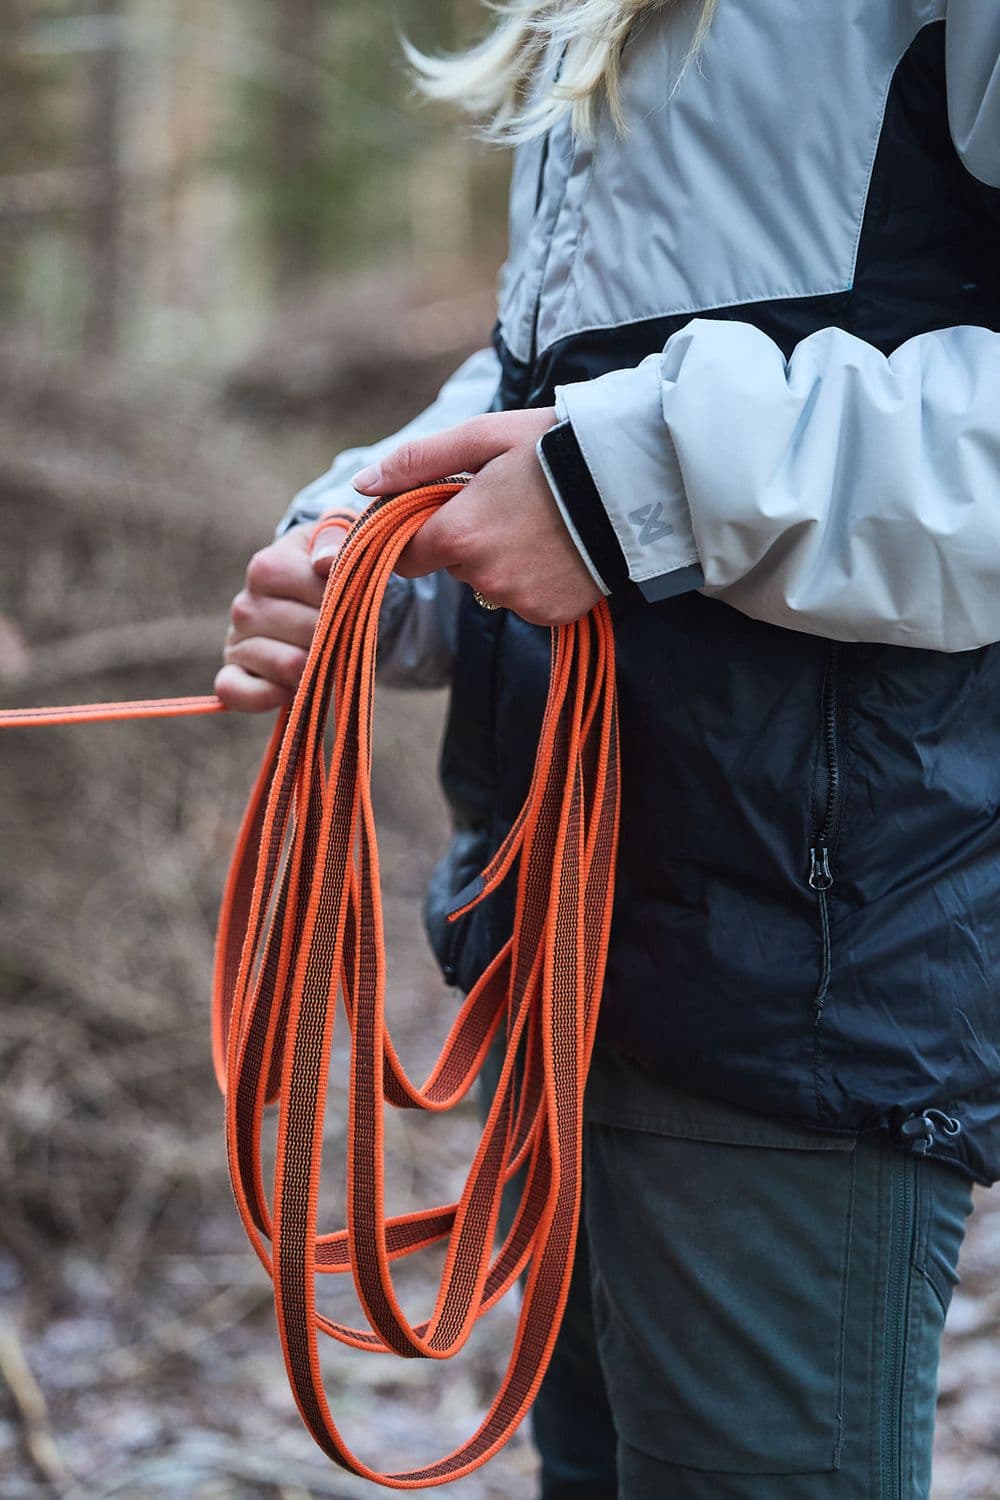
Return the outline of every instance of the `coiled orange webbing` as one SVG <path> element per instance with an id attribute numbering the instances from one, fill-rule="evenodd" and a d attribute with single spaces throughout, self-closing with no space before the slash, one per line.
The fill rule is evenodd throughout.
<path id="1" fill-rule="evenodd" d="M 289 1379 L 304 1422 L 325 1452 L 345 1468 L 391 1488 L 414 1489 L 450 1482 L 484 1463 L 506 1442 L 531 1404 L 554 1345 L 569 1285 L 580 1200 L 582 1106 L 608 947 L 618 822 L 619 782 L 613 639 L 607 607 L 553 632 L 550 690 L 529 797 L 506 841 L 453 916 L 463 916 L 517 869 L 514 933 L 466 998 L 428 1079 L 419 1088 L 407 1076 L 394 1049 L 384 1014 L 385 964 L 377 850 L 370 792 L 372 714 L 378 617 L 386 585 L 399 554 L 433 510 L 460 488 L 450 481 L 377 503 L 353 526 L 335 563 L 295 704 L 280 716 L 244 818 L 220 914 L 213 1009 L 213 1054 L 225 1102 L 227 1147 L 234 1195 L 250 1241 L 274 1283 L 277 1318 Z M 467 1443 L 437 1463 L 402 1473 L 380 1474 L 349 1451 L 334 1422 L 322 1384 L 318 1334 L 370 1351 L 444 1360 L 462 1347 L 476 1321 L 527 1271 L 526 1285 L 510 1365 L 487 1415 Z M 459 1202 L 386 1219 L 383 1189 L 383 1103 L 443 1113 L 468 1092 L 493 1041 L 502 1034 L 504 1057 L 498 1088 Z M 329 1060 L 338 990 L 351 1028 L 347 1226 L 336 1233 L 317 1234 L 317 1206 Z M 448 1249 L 435 1306 L 426 1322 L 410 1324 L 394 1293 L 391 1262 L 445 1239 Z M 316 1309 L 316 1274 L 351 1272 L 370 1328 L 354 1329 L 328 1320 Z M 0 714 L 0 726 L 130 716 L 132 705 Z M 275 1100 L 280 1110 L 272 1206 L 268 1205 L 260 1155 L 264 1105 Z M 494 1239 L 502 1189 L 523 1168 L 523 1189 L 511 1229 L 498 1250 Z M 215 712 L 217 700 L 180 699 L 162 706 L 165 713 Z M 332 714 L 334 743 L 327 753 L 323 733 Z"/>

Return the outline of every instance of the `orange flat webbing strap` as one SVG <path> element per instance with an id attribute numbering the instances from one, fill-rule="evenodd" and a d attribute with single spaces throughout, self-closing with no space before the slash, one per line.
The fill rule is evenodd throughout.
<path id="1" fill-rule="evenodd" d="M 224 706 L 217 697 L 206 695 L 174 698 L 36 708 L 20 708 L 0 710 L 0 728 L 11 727 L 54 726 L 119 721 L 137 719 L 198 716 L 225 712 Z"/>
<path id="2" fill-rule="evenodd" d="M 553 632 L 550 689 L 529 796 L 505 843 L 453 915 L 462 916 L 517 870 L 514 934 L 468 995 L 424 1084 L 409 1079 L 396 1053 L 385 1017 L 385 958 L 377 847 L 370 791 L 372 713 L 378 617 L 385 588 L 400 552 L 436 507 L 459 490 L 451 481 L 374 504 L 350 531 L 331 574 L 311 650 L 293 706 L 280 716 L 244 818 L 221 907 L 213 1006 L 213 1051 L 226 1106 L 226 1136 L 234 1195 L 250 1241 L 274 1282 L 276 1313 L 289 1379 L 304 1421 L 321 1447 L 344 1468 L 396 1489 L 424 1488 L 466 1475 L 496 1453 L 523 1418 L 548 1364 L 568 1290 L 579 1210 L 583 1089 L 592 1048 L 608 947 L 618 826 L 619 776 L 613 640 L 607 607 Z M 444 1359 L 461 1349 L 475 1323 L 527 1270 L 527 1282 L 510 1364 L 490 1409 L 469 1441 L 437 1463 L 401 1473 L 382 1474 L 353 1455 L 333 1422 L 320 1371 L 318 1334 L 373 1352 Z M 442 1113 L 467 1093 L 498 1036 L 504 1053 L 499 1085 L 460 1200 L 389 1218 L 384 1200 L 384 1104 Z M 318 1234 L 317 1208 L 330 1052 L 338 993 L 343 997 L 351 1038 L 347 1225 L 340 1231 Z M 430 1316 L 411 1325 L 394 1294 L 392 1262 L 443 1240 L 448 1252 Z M 370 1327 L 358 1330 L 329 1320 L 316 1307 L 316 1274 L 350 1272 Z M 273 1099 L 280 1111 L 272 1207 L 267 1200 L 261 1149 L 263 1109 Z M 501 1190 L 523 1168 L 523 1189 L 513 1224 L 499 1250 L 494 1245 Z"/>
<path id="3" fill-rule="evenodd" d="M 370 801 L 371 713 L 378 611 L 398 553 L 434 507 L 456 491 L 445 485 L 398 498 L 368 513 L 342 550 L 295 703 L 284 727 L 260 827 L 261 858 L 247 863 L 247 935 L 228 1012 L 225 1076 L 228 1136 L 234 1189 L 250 1239 L 274 1278 L 277 1315 L 289 1376 L 303 1418 L 324 1450 L 347 1468 L 394 1488 L 421 1488 L 467 1474 L 501 1446 L 528 1408 L 551 1352 L 567 1290 L 579 1203 L 581 1102 L 606 954 L 617 821 L 618 771 L 611 632 L 606 610 L 554 633 L 552 684 L 532 791 L 509 846 L 485 874 L 481 890 L 518 862 L 518 894 L 514 938 L 471 992 L 427 1081 L 416 1087 L 399 1066 L 384 1013 L 384 961 L 376 847 Z M 317 1341 L 320 1331 L 362 1348 L 444 1359 L 463 1345 L 474 1323 L 529 1262 L 528 1281 L 511 1366 L 483 1423 L 467 1444 L 437 1464 L 399 1474 L 381 1474 L 351 1454 L 335 1425 L 323 1390 Z M 504 1062 L 494 1104 L 459 1203 L 392 1220 L 384 1216 L 383 1101 L 439 1112 L 465 1095 L 499 1027 L 506 1038 Z M 337 991 L 342 989 L 352 1034 L 347 1229 L 332 1235 L 317 1234 L 317 1205 L 327 1074 Z M 426 1321 L 411 1326 L 394 1295 L 392 1260 L 445 1236 L 449 1249 L 435 1305 Z M 351 1269 L 370 1330 L 331 1323 L 315 1306 L 316 1272 Z M 277 1076 L 279 1125 L 273 1213 L 268 1206 L 259 1162 L 262 1109 Z M 525 1191 L 514 1227 L 496 1255 L 493 1246 L 500 1190 L 518 1162 L 528 1161 Z M 328 759 L 324 753 L 324 726 L 332 714 L 335 733 Z M 514 1068 L 522 1038 L 527 1047 L 524 1069 Z"/>
<path id="4" fill-rule="evenodd" d="M 174 697 L 76 705 L 0 709 L 0 728 L 54 727 L 93 723 L 119 722 L 133 720 L 204 716 L 226 712 L 225 706 L 216 695 L 190 695 Z M 337 529 L 348 533 L 358 518 L 349 511 L 335 510 L 325 515 L 315 528 L 315 537 L 324 529 Z M 265 756 L 263 771 L 269 763 L 269 757 Z"/>

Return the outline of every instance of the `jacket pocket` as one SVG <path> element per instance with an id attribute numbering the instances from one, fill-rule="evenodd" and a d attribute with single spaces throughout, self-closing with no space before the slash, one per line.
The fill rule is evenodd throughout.
<path id="1" fill-rule="evenodd" d="M 488 835 L 470 828 L 458 828 L 453 835 L 449 848 L 432 873 L 424 905 L 424 924 L 430 946 L 447 984 L 468 988 L 467 977 L 463 972 L 463 953 L 470 926 L 471 913 L 451 923 L 447 915 L 458 893 L 486 865 L 488 854 Z"/>

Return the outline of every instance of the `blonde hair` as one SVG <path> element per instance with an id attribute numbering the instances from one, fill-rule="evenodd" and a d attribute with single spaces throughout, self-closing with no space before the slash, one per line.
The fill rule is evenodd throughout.
<path id="1" fill-rule="evenodd" d="M 631 31 L 653 12 L 682 4 L 686 0 L 498 0 L 489 7 L 500 14 L 499 24 L 477 45 L 462 54 L 432 57 L 403 42 L 421 89 L 430 98 L 458 103 L 468 112 L 486 120 L 482 133 L 494 141 L 520 141 L 543 133 L 569 112 L 576 132 L 586 137 L 592 135 L 597 107 L 606 100 L 617 130 L 627 130 L 621 99 L 621 55 Z M 540 63 L 552 43 L 565 49 L 558 79 L 534 94 L 528 89 Z M 687 59 L 696 55 L 709 30 L 718 0 L 700 0 L 701 9 Z"/>

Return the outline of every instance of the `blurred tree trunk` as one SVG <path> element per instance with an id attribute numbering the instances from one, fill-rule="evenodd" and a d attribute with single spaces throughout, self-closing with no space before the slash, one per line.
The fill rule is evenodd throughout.
<path id="1" fill-rule="evenodd" d="M 310 276 L 318 268 L 322 253 L 316 232 L 316 206 L 311 202 L 312 176 L 322 160 L 322 127 L 324 103 L 319 82 L 320 71 L 309 67 L 322 57 L 322 25 L 327 7 L 323 0 L 276 0 L 274 7 L 274 46 L 283 54 L 305 64 L 298 90 L 282 89 L 272 95 L 272 119 L 267 144 L 270 180 L 278 189 L 273 195 L 270 222 L 276 284 L 281 291 Z"/>
<path id="2" fill-rule="evenodd" d="M 89 126 L 91 159 L 97 178 L 97 200 L 90 218 L 90 288 L 84 332 L 85 347 L 92 352 L 111 353 L 117 348 L 121 310 L 121 290 L 123 266 L 123 190 L 121 160 L 123 97 L 123 51 L 118 33 L 113 30 L 106 45 L 95 51 L 91 65 Z M 112 28 L 123 19 L 125 0 L 104 0 L 103 12 Z"/>
<path id="3" fill-rule="evenodd" d="M 5 46 L 0 49 L 0 140 L 4 143 L 0 155 L 0 167 L 5 178 L 17 172 L 21 165 L 17 150 L 12 148 L 17 141 L 18 105 L 23 105 L 19 60 L 19 44 L 22 39 L 24 20 L 20 5 L 3 4 L 0 8 L 0 17 L 5 31 Z M 0 311 L 6 319 L 13 309 L 16 295 L 14 281 L 19 245 L 18 216 L 7 207 L 6 193 L 0 203 Z"/>
<path id="4" fill-rule="evenodd" d="M 31 222 L 32 180 L 41 183 L 43 171 L 49 165 L 45 149 L 51 125 L 40 102 L 40 81 L 37 60 L 25 58 L 21 49 L 27 32 L 28 8 L 25 0 L 0 0 L 0 181 L 0 314 L 7 320 L 16 310 L 19 289 L 17 283 L 18 264 Z"/>

